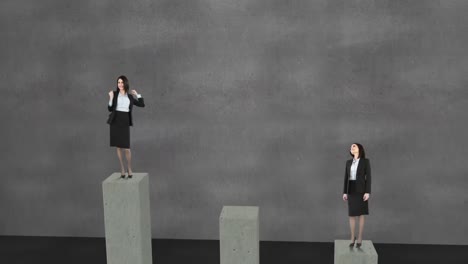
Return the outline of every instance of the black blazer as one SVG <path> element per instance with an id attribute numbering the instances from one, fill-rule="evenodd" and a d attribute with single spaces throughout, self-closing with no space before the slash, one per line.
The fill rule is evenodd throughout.
<path id="1" fill-rule="evenodd" d="M 127 93 L 127 95 L 130 101 L 129 110 L 129 122 L 131 127 L 133 125 L 132 116 L 132 109 L 133 105 L 135 105 L 139 107 L 143 107 L 145 106 L 143 98 L 135 98 L 134 96 Z M 108 112 L 112 112 L 109 122 L 111 125 L 115 118 L 115 113 L 117 105 L 117 103 L 118 91 L 113 91 L 114 93 L 112 104 L 112 106 L 108 106 Z"/>
<path id="2" fill-rule="evenodd" d="M 371 168 L 369 159 L 361 158 L 359 162 L 356 174 L 356 191 L 360 193 L 371 193 Z M 350 168 L 352 164 L 353 159 L 351 159 L 346 161 L 344 180 L 344 185 L 343 194 L 348 194 L 350 173 Z"/>

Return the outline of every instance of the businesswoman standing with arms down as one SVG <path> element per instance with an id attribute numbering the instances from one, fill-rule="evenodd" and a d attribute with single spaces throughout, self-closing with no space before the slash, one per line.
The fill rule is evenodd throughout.
<path id="1" fill-rule="evenodd" d="M 133 105 L 141 107 L 145 106 L 142 96 L 134 90 L 131 91 L 131 95 L 128 94 L 129 90 L 129 80 L 123 75 L 118 77 L 117 82 L 117 90 L 109 92 L 109 100 L 108 109 L 111 113 L 107 122 L 110 126 L 110 147 L 117 147 L 117 154 L 121 168 L 121 178 L 125 178 L 125 170 L 122 158 L 122 149 L 124 150 L 127 162 L 128 174 L 128 178 L 132 178 L 131 158 L 130 143 L 130 128 L 133 124 L 132 117 L 132 111 Z"/>
<path id="2" fill-rule="evenodd" d="M 351 144 L 350 154 L 354 159 L 347 160 L 345 170 L 344 181 L 343 200 L 348 202 L 348 212 L 352 243 L 348 246 L 353 247 L 355 243 L 358 248 L 360 248 L 362 243 L 362 234 L 364 226 L 364 215 L 369 215 L 368 205 L 371 189 L 371 168 L 369 159 L 366 158 L 364 149 L 362 145 L 358 143 Z M 356 218 L 359 218 L 359 229 L 358 238 L 356 244 L 355 229 Z"/>

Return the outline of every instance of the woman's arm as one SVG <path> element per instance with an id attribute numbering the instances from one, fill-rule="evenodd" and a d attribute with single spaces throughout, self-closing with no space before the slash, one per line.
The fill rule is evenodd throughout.
<path id="1" fill-rule="evenodd" d="M 136 100 L 132 95 L 133 104 L 139 107 L 145 107 L 144 100 L 142 96 L 135 91 L 137 90 L 132 90 L 131 94 L 137 97 Z"/>
<path id="2" fill-rule="evenodd" d="M 371 168 L 370 161 L 371 160 L 367 159 L 366 170 L 366 179 L 365 192 L 370 194 L 371 192 Z"/>
<path id="3" fill-rule="evenodd" d="M 134 105 L 138 106 L 139 107 L 145 107 L 144 100 L 142 97 L 140 97 L 136 99 L 134 97 Z"/>
<path id="4" fill-rule="evenodd" d="M 347 168 L 347 161 L 345 164 L 344 182 L 344 186 L 343 193 L 346 194 L 347 194 L 347 186 L 348 182 L 347 171 L 348 173 Z"/>
<path id="5" fill-rule="evenodd" d="M 111 112 L 112 112 L 113 100 L 114 92 L 112 91 L 109 92 L 109 96 L 108 111 Z"/>

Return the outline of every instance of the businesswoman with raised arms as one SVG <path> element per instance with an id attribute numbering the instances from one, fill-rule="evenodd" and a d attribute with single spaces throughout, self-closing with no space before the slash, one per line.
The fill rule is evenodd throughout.
<path id="1" fill-rule="evenodd" d="M 128 78 L 122 75 L 117 78 L 117 90 L 109 92 L 109 97 L 108 110 L 111 112 L 107 122 L 110 126 L 110 147 L 116 147 L 121 169 L 121 178 L 125 178 L 125 169 L 122 157 L 122 149 L 125 153 L 128 171 L 128 178 L 132 178 L 131 156 L 130 145 L 130 126 L 133 126 L 132 113 L 133 105 L 140 107 L 144 107 L 145 105 L 141 94 L 138 94 L 136 90 L 131 90 L 129 95 L 129 83 Z"/>
<path id="2" fill-rule="evenodd" d="M 350 154 L 353 158 L 346 162 L 344 178 L 343 200 L 348 202 L 348 211 L 351 236 L 351 240 L 350 247 L 354 247 L 355 242 L 357 247 L 360 248 L 362 244 L 362 236 L 365 220 L 364 216 L 369 214 L 368 203 L 371 191 L 371 168 L 369 159 L 366 158 L 364 148 L 361 144 L 357 143 L 351 144 Z M 356 242 L 355 231 L 355 224 L 357 219 L 359 219 L 359 232 Z"/>

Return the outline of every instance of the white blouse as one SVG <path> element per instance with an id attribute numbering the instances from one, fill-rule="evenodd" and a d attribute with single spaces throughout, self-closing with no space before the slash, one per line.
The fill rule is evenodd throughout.
<path id="1" fill-rule="evenodd" d="M 117 102 L 116 111 L 127 112 L 129 112 L 130 99 L 129 99 L 127 94 L 123 95 L 122 96 L 120 92 L 118 94 Z M 112 98 L 109 102 L 109 106 L 112 106 L 112 100 L 113 102 Z M 141 94 L 137 94 L 137 98 L 141 98 Z"/>
<path id="2" fill-rule="evenodd" d="M 352 164 L 350 170 L 350 179 L 348 180 L 356 180 L 356 177 L 357 169 L 360 159 L 353 159 Z"/>

